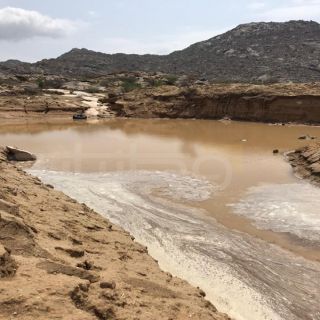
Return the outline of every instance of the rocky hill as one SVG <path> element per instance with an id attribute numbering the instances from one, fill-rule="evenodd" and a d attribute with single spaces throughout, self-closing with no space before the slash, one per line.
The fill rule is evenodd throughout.
<path id="1" fill-rule="evenodd" d="M 320 49 L 320 26 L 317 22 L 291 21 L 286 23 L 254 23 L 241 25 L 226 33 L 203 42 L 197 43 L 182 51 L 173 53 L 168 56 L 168 67 L 173 71 L 189 73 L 194 72 L 214 81 L 249 82 L 279 82 L 288 81 L 301 82 L 320 81 L 320 63 L 319 59 Z"/>
<path id="2" fill-rule="evenodd" d="M 0 62 L 0 73 L 5 74 L 24 74 L 41 72 L 43 70 L 37 70 L 37 68 L 35 65 L 28 63 L 22 62 L 18 60 L 9 60 L 5 62 Z"/>
<path id="3" fill-rule="evenodd" d="M 91 77 L 100 76 L 109 73 L 118 73 L 124 71 L 138 71 L 155 72 L 159 71 L 167 73 L 193 75 L 199 78 L 204 78 L 216 82 L 241 82 L 252 83 L 285 82 L 289 81 L 298 82 L 305 82 L 320 81 L 320 24 L 312 21 L 290 21 L 283 23 L 252 23 L 240 25 L 228 32 L 205 41 L 194 44 L 183 50 L 174 52 L 168 55 L 160 56 L 155 55 L 115 54 L 111 55 L 92 51 L 85 49 L 75 49 L 55 59 L 43 60 L 35 64 L 28 64 L 10 61 L 0 64 L 0 72 L 29 73 L 39 71 L 49 74 L 77 77 Z"/>
<path id="4" fill-rule="evenodd" d="M 59 74 L 75 76 L 99 76 L 108 73 L 117 73 L 135 71 L 161 71 L 162 67 L 166 65 L 165 60 L 166 56 L 147 55 L 125 54 L 120 53 L 111 55 L 86 49 L 77 49 L 75 48 L 55 59 L 43 60 L 35 64 L 37 67 L 43 69 L 46 73 L 53 74 Z"/>

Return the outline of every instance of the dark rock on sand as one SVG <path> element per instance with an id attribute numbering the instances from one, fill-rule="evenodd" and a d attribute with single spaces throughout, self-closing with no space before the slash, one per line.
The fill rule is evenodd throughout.
<path id="1" fill-rule="evenodd" d="M 116 287 L 116 283 L 113 281 L 109 282 L 105 281 L 106 282 L 101 282 L 100 284 L 100 288 L 107 289 L 115 289 Z"/>
<path id="2" fill-rule="evenodd" d="M 15 161 L 34 161 L 36 160 L 36 156 L 27 151 L 16 148 L 15 147 L 7 146 L 6 149 L 8 160 Z"/>

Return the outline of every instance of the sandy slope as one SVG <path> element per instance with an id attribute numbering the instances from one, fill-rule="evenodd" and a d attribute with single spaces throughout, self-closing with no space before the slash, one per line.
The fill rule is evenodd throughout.
<path id="1" fill-rule="evenodd" d="M 217 312 L 214 306 L 203 298 L 204 292 L 191 286 L 187 283 L 160 270 L 156 261 L 149 256 L 146 248 L 140 245 L 126 232 L 115 226 L 87 207 L 52 189 L 7 161 L 4 154 L 0 151 L 0 319 L 73 319 L 77 320 L 98 319 L 199 319 L 203 320 L 210 319 L 222 320 L 229 318 Z"/>

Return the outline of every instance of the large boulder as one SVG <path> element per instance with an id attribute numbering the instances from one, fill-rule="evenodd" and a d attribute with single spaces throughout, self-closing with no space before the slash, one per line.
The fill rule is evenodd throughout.
<path id="1" fill-rule="evenodd" d="M 6 149 L 8 160 L 17 161 L 34 161 L 36 160 L 36 156 L 35 155 L 28 152 L 27 151 L 16 148 L 15 147 L 7 146 Z"/>

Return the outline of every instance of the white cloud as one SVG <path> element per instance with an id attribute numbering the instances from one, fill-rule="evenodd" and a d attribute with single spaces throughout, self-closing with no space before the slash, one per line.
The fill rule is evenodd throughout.
<path id="1" fill-rule="evenodd" d="M 264 2 L 253 2 L 249 4 L 248 7 L 251 10 L 260 10 L 266 7 L 266 3 Z"/>
<path id="2" fill-rule="evenodd" d="M 0 10 L 0 40 L 6 40 L 17 41 L 35 37 L 41 37 L 58 38 L 63 37 L 71 33 L 75 28 L 75 24 L 69 20 L 55 19 L 35 11 L 31 11 L 18 8 L 7 7 Z"/>
<path id="3" fill-rule="evenodd" d="M 303 5 L 309 5 L 320 4 L 320 0 L 294 0 L 292 1 L 294 4 Z"/>
<path id="4" fill-rule="evenodd" d="M 320 16 L 320 0 L 293 0 L 285 7 L 280 7 L 269 10 L 260 15 L 263 19 L 275 21 L 300 20 L 300 19 L 307 20 L 319 20 Z"/>

